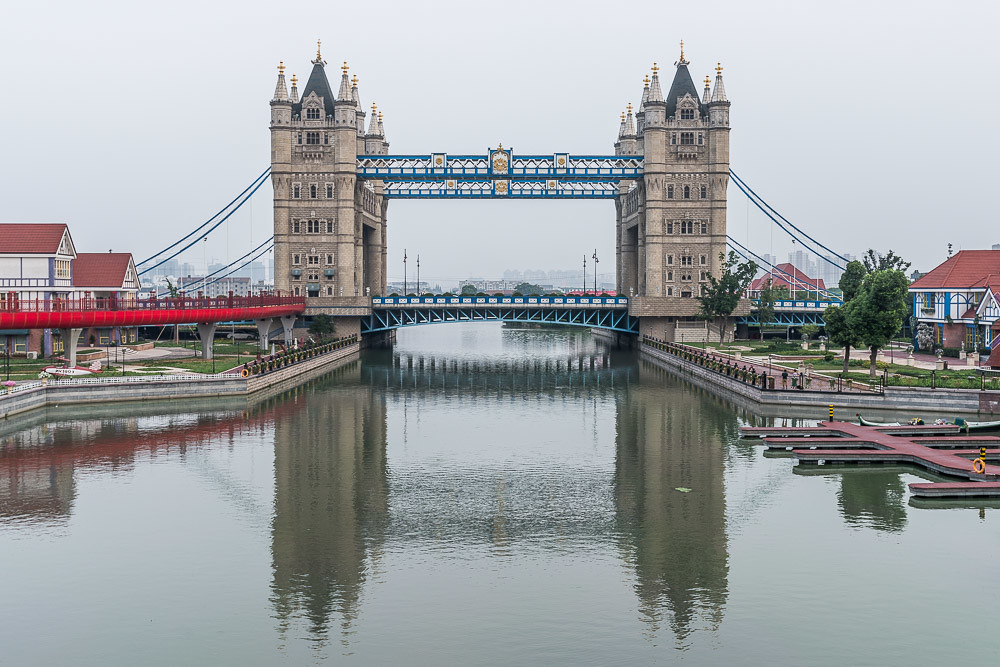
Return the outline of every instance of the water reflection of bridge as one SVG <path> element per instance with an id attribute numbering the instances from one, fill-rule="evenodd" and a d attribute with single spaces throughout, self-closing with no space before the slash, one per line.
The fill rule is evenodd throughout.
<path id="1" fill-rule="evenodd" d="M 732 407 L 675 382 L 647 364 L 632 365 L 598 352 L 584 351 L 560 361 L 505 361 L 465 365 L 442 357 L 373 355 L 336 372 L 335 378 L 314 383 L 256 405 L 232 405 L 206 414 L 189 406 L 164 416 L 162 404 L 123 417 L 107 407 L 36 415 L 0 432 L 0 521 L 45 522 L 64 520 L 72 513 L 79 470 L 104 468 L 127 472 L 145 458 L 179 454 L 189 466 L 205 464 L 198 451 L 248 433 L 274 438 L 274 508 L 238 502 L 242 482 L 225 469 L 207 471 L 217 478 L 214 488 L 271 529 L 272 570 L 271 601 L 282 629 L 304 620 L 312 637 L 327 637 L 332 625 L 351 626 L 359 614 L 365 588 L 389 548 L 420 548 L 434 542 L 460 549 L 572 551 L 605 547 L 618 553 L 630 569 L 640 615 L 653 630 L 669 628 L 680 643 L 693 632 L 719 625 L 728 600 L 729 536 L 724 479 L 728 444 L 738 425 Z M 387 457 L 390 424 L 414 391 L 431 400 L 494 400 L 499 395 L 536 397 L 552 389 L 576 396 L 582 393 L 615 410 L 613 464 L 505 467 L 472 459 L 464 469 L 418 470 Z M 896 531 L 906 519 L 901 503 L 887 503 L 895 487 L 873 480 L 844 476 L 838 498 L 844 520 Z M 499 429 L 521 406 L 497 411 Z"/>

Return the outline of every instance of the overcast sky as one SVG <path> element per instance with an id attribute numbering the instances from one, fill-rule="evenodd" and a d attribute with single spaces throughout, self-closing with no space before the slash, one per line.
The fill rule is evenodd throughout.
<path id="1" fill-rule="evenodd" d="M 681 38 L 697 83 L 721 60 L 732 109 L 732 166 L 751 186 L 788 218 L 840 252 L 892 248 L 926 271 L 944 259 L 949 241 L 957 248 L 987 248 L 1000 241 L 994 204 L 997 172 L 997 5 L 989 2 L 493 2 L 128 2 L 7 2 L 0 28 L 0 59 L 6 72 L 1 110 L 0 221 L 67 221 L 80 251 L 129 250 L 140 260 L 197 226 L 239 192 L 269 164 L 269 108 L 279 59 L 304 80 L 320 36 L 333 88 L 343 60 L 359 78 L 362 104 L 379 103 L 392 153 L 482 153 L 499 141 L 521 153 L 612 153 L 622 108 L 641 97 L 642 79 L 655 60 L 664 68 L 667 88 Z M 596 248 L 604 271 L 613 269 L 614 209 L 612 202 L 393 201 L 389 206 L 390 279 L 402 278 L 402 251 L 421 256 L 422 278 L 447 281 L 471 276 L 498 277 L 505 268 L 574 268 Z M 209 241 L 209 259 L 237 258 L 271 234 L 271 186 L 267 186 Z M 757 251 L 785 255 L 793 246 L 730 186 L 729 233 Z M 201 267 L 201 250 L 185 258 Z"/>

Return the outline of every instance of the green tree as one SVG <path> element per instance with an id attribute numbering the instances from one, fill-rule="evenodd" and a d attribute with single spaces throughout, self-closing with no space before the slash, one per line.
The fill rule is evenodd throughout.
<path id="1" fill-rule="evenodd" d="M 875 271 L 866 276 L 856 297 L 847 305 L 849 325 L 856 333 L 864 345 L 868 346 L 870 351 L 870 377 L 875 378 L 877 353 L 899 332 L 907 313 L 907 302 L 909 281 L 902 270 L 886 270 Z"/>
<path id="2" fill-rule="evenodd" d="M 735 252 L 730 251 L 728 259 L 724 253 L 720 253 L 719 258 L 722 265 L 722 272 L 719 278 L 709 273 L 707 277 L 709 282 L 702 295 L 698 297 L 701 305 L 701 316 L 706 319 L 722 318 L 722 325 L 720 332 L 720 345 L 724 340 L 724 336 L 729 327 L 730 319 L 744 293 L 757 271 L 757 265 L 751 261 L 741 263 Z"/>
<path id="3" fill-rule="evenodd" d="M 844 359 L 843 372 L 848 373 L 851 347 L 861 346 L 862 341 L 851 325 L 847 306 L 830 306 L 825 309 L 823 317 L 825 331 L 831 342 L 844 347 Z"/>
<path id="4" fill-rule="evenodd" d="M 775 316 L 775 304 L 778 298 L 778 289 L 774 288 L 771 278 L 767 278 L 764 283 L 760 291 L 758 307 L 757 308 L 757 320 L 762 332 L 765 325 L 773 321 Z"/>
<path id="5" fill-rule="evenodd" d="M 167 288 L 170 297 L 175 298 L 179 296 L 179 291 L 176 285 L 168 278 L 170 277 L 166 278 Z"/>
<path id="6" fill-rule="evenodd" d="M 519 292 L 524 295 L 537 294 L 541 294 L 543 290 L 539 285 L 526 282 L 523 282 L 516 285 L 514 289 L 515 292 Z"/>
<path id="7" fill-rule="evenodd" d="M 474 285 L 468 284 L 464 284 L 466 285 L 462 285 L 460 295 L 463 296 L 473 296 L 477 293 L 477 289 Z"/>
<path id="8" fill-rule="evenodd" d="M 860 288 L 861 284 L 868 272 L 862 262 L 858 261 L 851 261 L 846 265 L 845 270 L 839 281 L 839 286 L 841 290 L 844 303 L 846 304 L 856 296 Z"/>
<path id="9" fill-rule="evenodd" d="M 334 326 L 333 319 L 330 315 L 324 314 L 318 314 L 313 317 L 309 327 L 308 332 L 316 336 L 319 340 L 323 340 L 328 335 L 334 333 Z"/>
<path id="10" fill-rule="evenodd" d="M 905 261 L 894 253 L 891 249 L 884 255 L 873 250 L 869 249 L 863 259 L 863 263 L 866 270 L 870 273 L 877 271 L 890 270 L 896 270 L 904 272 L 910 268 L 911 263 Z"/>

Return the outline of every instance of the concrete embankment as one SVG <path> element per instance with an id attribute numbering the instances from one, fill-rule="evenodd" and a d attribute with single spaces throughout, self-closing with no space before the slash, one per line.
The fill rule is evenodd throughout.
<path id="1" fill-rule="evenodd" d="M 703 386 L 711 387 L 731 396 L 739 396 L 759 405 L 776 406 L 797 406 L 823 408 L 832 405 L 837 408 L 848 408 L 860 412 L 875 410 L 895 412 L 910 412 L 942 414 L 1000 414 L 1000 392 L 983 391 L 972 389 L 938 389 L 907 387 L 886 387 L 884 393 L 839 392 L 808 390 L 770 390 L 751 385 L 737 378 L 720 373 L 644 344 L 640 346 L 642 356 L 674 372 L 679 376 Z"/>
<path id="2" fill-rule="evenodd" d="M 207 398 L 247 396 L 264 390 L 279 391 L 307 381 L 355 358 L 361 346 L 356 343 L 269 372 L 244 378 L 238 375 L 130 377 L 120 378 L 54 381 L 10 393 L 0 394 L 0 419 L 50 405 L 59 405 L 158 400 L 189 400 Z"/>

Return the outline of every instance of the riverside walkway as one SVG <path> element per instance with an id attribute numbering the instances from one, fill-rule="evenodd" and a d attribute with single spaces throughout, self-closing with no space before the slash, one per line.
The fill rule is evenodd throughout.
<path id="1" fill-rule="evenodd" d="M 967 480 L 963 482 L 935 482 L 909 484 L 912 495 L 927 497 L 1000 497 L 1000 464 L 1000 437 L 970 436 L 961 432 L 960 427 L 955 425 L 887 426 L 870 427 L 847 422 L 824 421 L 815 427 L 741 427 L 741 437 L 760 439 L 769 449 L 791 450 L 791 454 L 802 465 L 822 465 L 827 463 L 880 464 L 912 464 L 932 472 Z"/>

